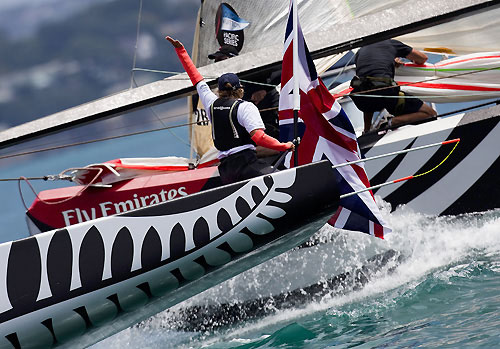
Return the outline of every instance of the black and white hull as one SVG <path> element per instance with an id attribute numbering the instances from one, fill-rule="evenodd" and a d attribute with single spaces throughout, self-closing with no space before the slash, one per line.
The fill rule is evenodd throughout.
<path id="1" fill-rule="evenodd" d="M 437 169 L 423 176 L 407 181 L 384 187 L 373 192 L 392 205 L 393 210 L 402 204 L 417 212 L 435 215 L 452 215 L 471 212 L 484 211 L 500 207 L 500 187 L 498 180 L 500 169 L 500 105 L 468 112 L 417 125 L 407 126 L 382 134 L 365 135 L 358 138 L 362 153 L 367 157 L 457 138 L 461 140 L 458 146 L 449 158 Z M 365 166 L 371 185 L 377 184 L 407 176 L 422 173 L 432 169 L 448 155 L 454 145 L 446 145 L 367 162 Z"/>
<path id="2" fill-rule="evenodd" d="M 49 347 L 63 345 L 71 346 L 77 337 L 79 346 L 90 345 L 137 322 L 163 310 L 302 243 L 322 227 L 338 206 L 338 193 L 334 185 L 335 175 L 329 162 L 323 161 L 203 192 L 134 211 L 90 221 L 0 245 L 0 348 Z"/>

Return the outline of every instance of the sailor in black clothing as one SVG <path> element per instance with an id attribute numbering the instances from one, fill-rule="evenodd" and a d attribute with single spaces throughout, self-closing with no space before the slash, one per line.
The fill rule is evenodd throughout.
<path id="1" fill-rule="evenodd" d="M 265 133 L 279 140 L 279 124 L 278 115 L 279 93 L 275 86 L 280 84 L 281 75 L 281 71 L 275 71 L 271 73 L 266 72 L 252 75 L 246 78 L 252 81 L 245 83 L 245 95 L 243 98 L 252 102 L 258 107 L 263 121 L 266 127 Z"/>
<path id="2" fill-rule="evenodd" d="M 355 104 L 364 114 L 364 132 L 370 131 L 373 112 L 385 109 L 394 116 L 389 125 L 395 126 L 428 118 L 436 115 L 436 110 L 416 98 L 403 98 L 408 95 L 401 91 L 394 79 L 396 65 L 402 63 L 399 57 L 404 57 L 412 61 L 416 64 L 424 64 L 427 60 L 427 55 L 399 41 L 393 39 L 386 40 L 362 47 L 357 53 L 355 58 L 356 70 L 356 75 L 350 83 L 353 88 L 351 98 Z M 372 95 L 393 96 L 396 98 L 362 96 L 361 92 L 375 90 L 366 94 Z"/>
<path id="3" fill-rule="evenodd" d="M 279 151 L 294 150 L 293 142 L 282 143 L 264 133 L 265 127 L 258 109 L 253 103 L 241 100 L 244 92 L 237 75 L 230 73 L 221 75 L 218 80 L 219 96 L 212 92 L 194 65 L 182 44 L 170 37 L 165 37 L 174 46 L 178 56 L 193 84 L 196 88 L 201 101 L 212 123 L 214 144 L 219 151 L 218 157 L 221 162 L 219 169 L 222 182 L 226 184 L 270 173 L 275 169 L 263 161 L 256 158 L 255 144 L 268 148 Z"/>
<path id="4" fill-rule="evenodd" d="M 238 56 L 238 51 L 235 46 L 227 45 L 222 45 L 217 52 L 208 55 L 208 58 L 214 60 L 214 62 L 218 62 L 232 57 Z"/>

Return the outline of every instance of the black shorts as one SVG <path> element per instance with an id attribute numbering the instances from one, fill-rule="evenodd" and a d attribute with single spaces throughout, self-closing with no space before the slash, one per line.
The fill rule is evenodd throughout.
<path id="1" fill-rule="evenodd" d="M 350 96 L 352 100 L 358 109 L 364 112 L 369 112 L 371 113 L 385 109 L 391 114 L 395 116 L 413 113 L 419 111 L 424 102 L 417 98 L 399 98 L 412 95 L 400 91 L 400 87 L 393 87 L 366 93 L 376 95 L 387 96 L 389 97 L 373 97 L 363 96 L 362 94 Z M 363 91 L 354 89 L 352 93 L 361 92 Z"/>
<path id="2" fill-rule="evenodd" d="M 274 172 L 274 168 L 264 161 L 257 158 L 255 150 L 249 149 L 244 150 L 221 159 L 221 163 L 218 167 L 222 183 L 224 184 L 228 184 Z"/>

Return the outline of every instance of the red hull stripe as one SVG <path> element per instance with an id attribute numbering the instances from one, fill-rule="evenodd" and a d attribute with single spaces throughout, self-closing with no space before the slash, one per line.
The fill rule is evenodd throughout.
<path id="1" fill-rule="evenodd" d="M 494 55 L 490 56 L 476 57 L 466 58 L 468 59 L 455 60 L 451 62 L 441 63 L 437 63 L 433 65 L 433 66 L 437 68 L 446 66 L 454 64 L 467 62 L 472 61 L 476 61 L 484 59 L 496 59 L 500 58 L 500 55 Z M 432 66 L 427 66 L 411 63 L 406 63 L 405 66 L 412 67 L 423 67 L 432 68 Z"/>
<path id="2" fill-rule="evenodd" d="M 466 85 L 450 84 L 440 84 L 424 83 L 420 82 L 418 83 L 398 81 L 399 85 L 408 85 L 416 87 L 425 88 L 439 89 L 444 90 L 453 90 L 474 91 L 478 91 L 482 92 L 489 91 L 500 91 L 500 88 L 496 88 L 477 86 Z"/>

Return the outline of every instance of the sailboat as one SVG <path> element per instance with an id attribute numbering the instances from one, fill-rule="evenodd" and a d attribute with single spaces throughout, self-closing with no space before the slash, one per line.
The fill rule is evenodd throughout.
<path id="1" fill-rule="evenodd" d="M 497 1 L 477 1 L 455 2 L 456 8 L 444 14 L 438 2 L 416 1 L 413 5 L 403 1 L 325 1 L 299 7 L 311 17 L 305 18 L 304 32 L 318 71 L 327 73 L 337 84 L 350 79 L 354 67 L 351 50 L 376 41 L 395 38 L 417 49 L 444 57 L 434 64 L 418 67 L 407 64 L 396 72 L 396 79 L 406 91 L 430 103 L 445 103 L 438 105 L 439 118 L 417 125 L 410 125 L 380 132 L 376 131 L 364 135 L 358 129 L 358 140 L 361 151 L 367 158 L 435 142 L 461 138 L 461 145 L 453 152 L 453 157 L 445 162 L 438 169 L 418 178 L 374 191 L 381 199 L 391 204 L 393 210 L 402 207 L 422 213 L 434 215 L 458 214 L 483 211 L 500 207 L 496 177 L 500 164 L 500 148 L 496 140 L 499 135 L 499 109 L 496 105 L 500 95 L 496 79 L 500 65 L 498 61 L 499 44 L 496 40 L 500 9 Z M 238 9 L 238 14 L 252 23 L 246 30 L 241 56 L 245 56 L 245 49 L 252 53 L 252 63 L 263 66 L 263 70 L 273 71 L 272 61 L 276 54 L 268 45 L 276 35 L 275 28 L 285 15 L 283 5 L 278 1 L 271 1 L 265 10 L 246 10 L 246 5 L 227 3 Z M 366 163 L 365 168 L 372 185 L 406 176 L 426 173 L 447 155 L 450 150 L 442 147 Z M 201 28 L 199 54 L 201 65 L 210 63 L 207 54 L 215 50 L 212 28 Z M 355 127 L 363 128 L 361 114 L 347 96 L 338 99 Z M 214 18 L 220 2 L 204 4 L 200 17 L 208 22 L 207 18 Z M 419 20 L 408 24 L 406 16 L 397 14 L 418 13 Z M 446 103 L 462 103 L 470 101 L 481 101 L 476 104 L 469 103 L 466 110 L 463 105 L 455 104 L 456 113 Z M 335 95 L 347 90 L 340 85 L 331 87 L 331 92 Z M 246 73 L 249 81 L 255 69 L 240 72 Z"/>
<path id="2" fill-rule="evenodd" d="M 278 172 L 267 177 L 261 177 L 224 187 L 208 183 L 216 177 L 211 158 L 201 158 L 195 162 L 171 159 L 166 163 L 138 163 L 130 160 L 94 165 L 71 174 L 86 188 L 85 194 L 126 187 L 127 183 L 138 183 L 116 204 L 97 205 L 103 217 L 99 218 L 97 209 L 70 208 L 62 211 L 59 226 L 32 224 L 39 229 L 32 237 L 0 244 L 1 270 L 1 345 L 8 347 L 70 345 L 75 337 L 84 338 L 82 343 L 90 344 L 278 254 L 301 244 L 320 228 L 337 208 L 339 195 L 331 185 L 336 180 L 330 162 L 323 161 Z M 127 91 L 5 131 L 0 134 L 0 146 L 4 147 L 68 127 L 142 107 L 179 98 L 194 93 L 188 81 L 176 77 Z M 350 17 L 350 25 L 358 25 L 359 33 L 336 30 L 337 41 L 331 39 L 331 27 L 325 27 L 310 41 L 313 57 L 319 58 L 367 43 L 418 29 L 462 15 L 496 9 L 497 1 L 456 1 L 453 5 L 433 4 L 417 19 L 402 19 L 379 3 L 377 15 L 388 16 L 384 30 L 362 25 L 366 21 L 373 23 L 373 17 L 363 12 Z M 280 68 L 282 44 L 272 44 L 281 37 L 266 31 L 252 45 L 248 38 L 254 36 L 250 31 L 246 33 L 247 45 L 243 47 L 240 55 L 231 59 L 229 63 L 205 65 L 208 52 L 217 48 L 212 39 L 214 26 L 199 28 L 198 66 L 204 76 L 218 76 L 227 69 L 248 76 L 255 72 Z M 154 176 L 179 176 L 178 183 L 191 182 L 186 177 L 193 165 L 206 172 L 192 193 L 182 188 L 184 184 L 168 190 L 157 187 L 146 193 L 133 195 L 146 171 L 151 171 L 157 165 L 164 172 Z M 264 12 L 273 17 L 252 20 L 248 6 L 234 1 L 227 1 L 254 25 L 247 28 L 256 30 L 283 26 L 287 5 L 272 1 Z M 210 18 L 209 12 L 215 14 L 222 3 L 204 1 L 200 10 L 200 18 Z M 306 10 L 321 8 L 320 13 L 331 7 L 318 7 L 304 6 L 300 8 L 313 23 L 318 17 Z M 81 189 L 66 189 L 65 196 L 70 197 Z M 305 35 L 319 27 L 304 25 Z M 376 149 L 366 136 L 368 147 Z M 305 189 L 300 183 L 314 183 Z M 123 176 L 116 168 L 125 169 Z"/>
<path id="3" fill-rule="evenodd" d="M 203 109 L 195 106 L 190 122 L 191 128 L 189 132 L 197 159 L 164 158 L 146 159 L 118 159 L 102 164 L 93 164 L 71 174 L 70 179 L 88 189 L 73 187 L 40 193 L 27 212 L 29 228 L 32 234 L 118 213 L 218 186 L 220 182 L 214 165 L 217 161 L 211 137 L 210 125 L 203 118 Z M 359 132 L 359 144 L 363 155 L 370 157 L 441 141 L 460 138 L 463 144 L 454 152 L 454 159 L 443 164 L 439 170 L 415 180 L 376 190 L 376 194 L 392 205 L 392 209 L 402 206 L 427 214 L 455 214 L 482 211 L 498 207 L 499 203 L 493 199 L 484 201 L 483 197 L 494 184 L 500 154 L 493 140 L 497 138 L 498 113 L 493 105 L 488 111 L 463 112 L 419 125 L 409 126 L 390 131 L 363 135 Z M 422 20 L 411 25 L 413 29 L 455 19 L 454 24 L 443 24 L 397 37 L 419 49 L 457 54 L 461 56 L 423 67 L 415 67 L 408 64 L 398 70 L 397 80 L 404 85 L 403 89 L 430 102 L 459 102 L 487 99 L 492 106 L 492 99 L 500 96 L 500 88 L 495 82 L 499 52 L 476 53 L 495 49 L 498 44 L 491 39 L 497 21 L 495 1 L 483 1 L 473 5 L 457 3 L 456 10 L 438 16 L 440 9 L 428 9 L 433 22 Z M 269 2 L 264 15 L 238 3 L 238 14 L 246 20 L 236 30 L 216 32 L 223 8 L 234 12 L 231 2 L 208 2 L 201 5 L 199 16 L 199 24 L 205 19 L 213 20 L 214 26 L 205 25 L 196 28 L 193 58 L 205 76 L 217 76 L 221 71 L 218 64 L 209 64 L 208 54 L 232 38 L 241 55 L 223 63 L 231 70 L 238 71 L 251 82 L 255 80 L 255 75 L 268 75 L 280 68 L 265 62 L 274 60 L 271 55 L 280 35 L 279 29 L 285 19 L 286 9 L 282 1 Z M 323 33 L 339 29 L 335 24 L 345 22 L 362 27 L 373 18 L 386 14 L 384 3 L 349 2 L 349 8 L 326 1 L 320 6 L 300 7 L 300 11 L 309 11 L 304 31 Z M 378 184 L 405 176 L 423 173 L 432 168 L 437 160 L 446 156 L 448 150 L 435 148 L 365 164 L 371 184 Z M 119 98 L 112 98 L 92 104 L 79 112 L 73 109 L 71 124 L 77 123 L 124 108 L 131 108 L 161 98 L 169 101 L 168 94 L 159 94 L 166 84 L 173 86 L 172 91 L 185 92 L 177 87 L 183 81 L 166 79 L 148 86 L 148 92 L 143 96 L 140 89 L 124 92 L 122 100 L 132 101 L 108 110 L 107 105 L 114 105 Z M 350 70 L 340 64 L 342 54 L 330 54 L 334 44 L 316 51 L 318 70 L 333 72 L 337 66 L 344 75 Z M 29 126 L 30 130 L 36 129 L 35 135 L 50 132 L 51 120 L 68 118 L 63 112 Z M 389 29 L 384 32 L 364 36 L 359 42 L 339 45 L 344 49 L 390 37 Z M 339 98 L 355 126 L 362 124 L 361 115 L 349 101 L 348 97 Z M 311 22 L 319 8 L 331 10 L 332 16 L 328 22 Z M 330 90 L 332 94 L 343 97 L 347 90 L 348 81 Z M 155 181 L 144 188 L 143 181 L 133 179 L 153 172 Z M 4 145 L 23 140 L 22 126 L 16 136 L 3 140 Z M 399 34 L 410 31 L 409 25 L 401 24 L 392 29 Z M 459 36 L 453 33 L 455 25 L 463 29 Z M 243 68 L 249 63 L 245 55 L 251 55 L 251 69 Z M 94 190 L 96 186 L 104 187 L 114 184 L 113 188 Z M 447 48 L 442 45 L 441 37 L 446 37 Z M 164 179 L 156 176 L 160 171 L 167 175 Z M 109 193 L 113 193 L 115 199 L 108 201 Z M 263 58 L 262 62 L 256 61 L 255 56 Z M 187 172 L 174 175 L 175 170 Z M 389 23 L 398 23 L 395 17 Z M 204 171 L 186 171 L 191 168 Z"/>

